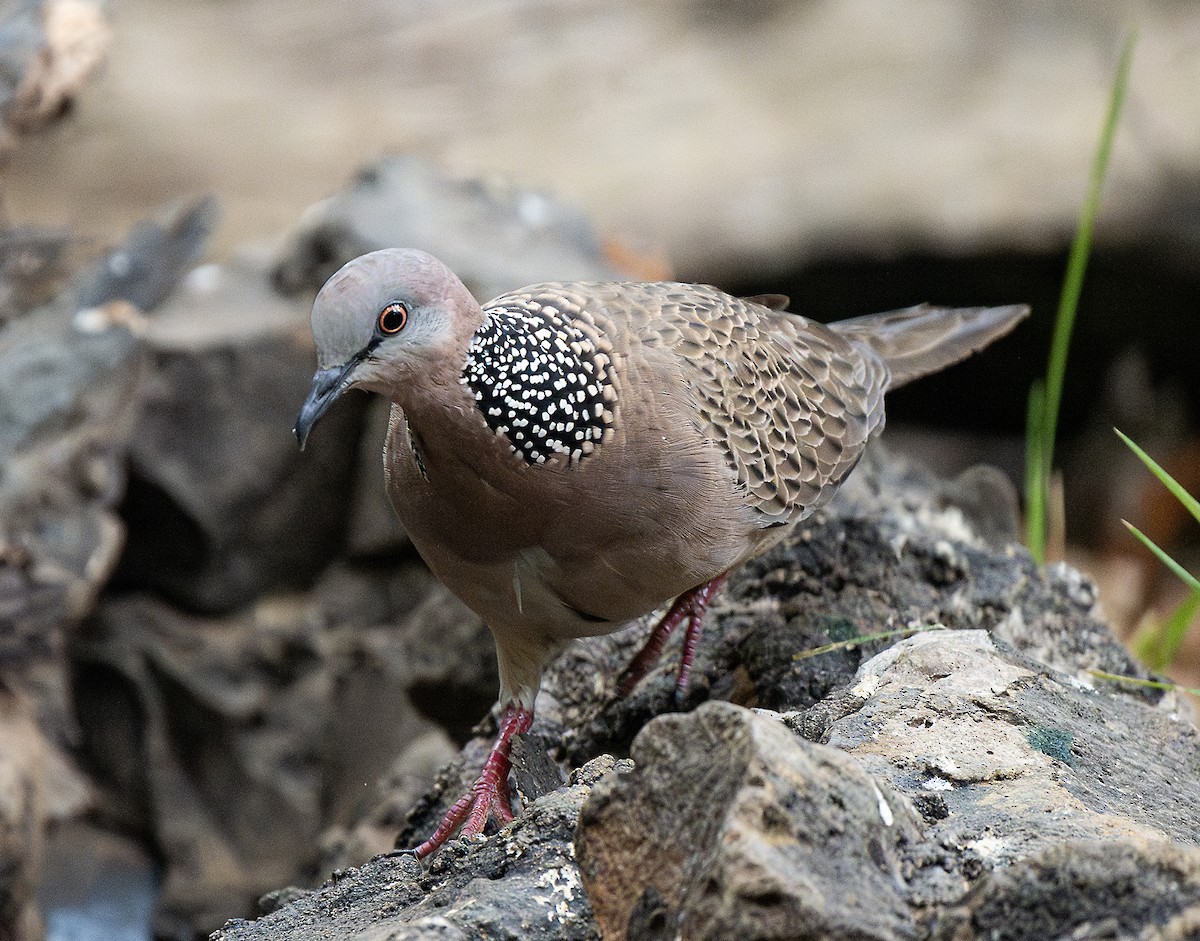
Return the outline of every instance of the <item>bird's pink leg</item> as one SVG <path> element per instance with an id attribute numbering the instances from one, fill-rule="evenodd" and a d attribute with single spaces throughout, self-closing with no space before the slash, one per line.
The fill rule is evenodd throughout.
<path id="1" fill-rule="evenodd" d="M 502 712 L 497 736 L 479 776 L 468 792 L 455 802 L 429 838 L 411 851 L 418 859 L 422 859 L 439 849 L 448 841 L 456 829 L 462 824 L 461 836 L 472 836 L 481 832 L 487 821 L 489 812 L 493 812 L 501 823 L 510 822 L 513 818 L 508 780 L 511 744 L 514 736 L 528 731 L 533 722 L 533 711 L 510 702 Z"/>
<path id="2" fill-rule="evenodd" d="M 712 598 L 725 582 L 725 575 L 721 575 L 678 596 L 667 612 L 654 629 L 646 643 L 623 672 L 618 682 L 618 692 L 626 696 L 651 670 L 660 656 L 667 639 L 677 626 L 685 621 L 687 625 L 676 686 L 676 699 L 684 697 L 699 642 L 704 615 Z"/>

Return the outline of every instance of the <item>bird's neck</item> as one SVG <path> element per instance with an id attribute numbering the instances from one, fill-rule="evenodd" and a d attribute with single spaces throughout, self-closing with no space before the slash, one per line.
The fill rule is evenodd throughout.
<path id="1" fill-rule="evenodd" d="M 417 450 L 431 482 L 454 480 L 466 469 L 462 466 L 464 457 L 485 449 L 494 435 L 483 419 L 473 392 L 463 380 L 468 347 L 475 330 L 484 319 L 480 310 L 478 318 L 471 318 L 463 332 L 441 355 L 423 359 L 419 375 L 406 376 L 388 386 L 386 395 L 404 414 L 413 447 Z"/>
<path id="2" fill-rule="evenodd" d="M 468 344 L 460 377 L 480 421 L 507 440 L 515 454 L 528 464 L 542 464 L 560 454 L 575 462 L 592 452 L 599 445 L 612 421 L 611 403 L 616 399 L 609 370 L 610 358 L 597 349 L 595 338 L 582 331 L 571 319 L 552 306 L 536 304 L 532 299 L 491 308 Z"/>

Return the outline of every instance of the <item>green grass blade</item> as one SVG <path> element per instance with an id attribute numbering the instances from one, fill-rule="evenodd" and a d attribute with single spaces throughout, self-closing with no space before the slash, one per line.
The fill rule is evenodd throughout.
<path id="1" fill-rule="evenodd" d="M 1165 621 L 1146 632 L 1136 640 L 1135 655 L 1153 671 L 1162 671 L 1169 667 L 1176 655 L 1189 628 L 1200 611 L 1200 590 L 1195 590 L 1182 601 Z"/>
<path id="2" fill-rule="evenodd" d="M 1025 450 L 1026 543 L 1033 558 L 1039 565 L 1044 563 L 1047 538 L 1047 519 L 1048 483 L 1045 478 L 1046 462 L 1041 452 L 1041 432 L 1044 425 L 1044 382 L 1036 379 L 1030 388 L 1027 407 Z"/>
<path id="3" fill-rule="evenodd" d="M 1149 549 L 1169 568 L 1194 591 L 1200 591 L 1200 581 L 1177 562 L 1136 527 L 1127 521 L 1122 520 L 1123 524 Z"/>
<path id="4" fill-rule="evenodd" d="M 1110 673 L 1089 668 L 1088 673 L 1097 678 L 1109 681 L 1168 691 L 1180 690 L 1200 697 L 1200 690 L 1168 682 L 1150 680 Z"/>
<path id="5" fill-rule="evenodd" d="M 1098 213 L 1117 126 L 1126 95 L 1137 33 L 1132 29 L 1126 39 L 1117 68 L 1106 118 L 1092 164 L 1088 190 L 1069 257 L 1056 318 L 1046 377 L 1043 431 L 1041 450 L 1044 463 L 1044 477 L 1047 484 L 1051 467 L 1069 347 L 1091 246 L 1095 220 Z"/>
<path id="6" fill-rule="evenodd" d="M 1114 431 L 1142 462 L 1164 485 L 1192 515 L 1200 523 L 1200 502 L 1190 494 L 1177 482 L 1156 462 L 1151 458 L 1134 442 L 1118 429 L 1114 428 Z"/>
<path id="7" fill-rule="evenodd" d="M 886 640 L 904 637 L 928 631 L 946 630 L 945 625 L 937 623 L 919 625 L 864 635 L 811 648 L 793 654 L 792 660 L 797 661 L 840 650 L 851 650 L 865 644 L 881 640 Z"/>
<path id="8" fill-rule="evenodd" d="M 1044 563 L 1047 538 L 1049 487 L 1068 352 L 1105 180 L 1116 130 L 1126 95 L 1137 33 L 1131 29 L 1124 44 L 1114 80 L 1107 113 L 1092 164 L 1088 188 L 1069 256 L 1056 316 L 1045 380 L 1040 387 L 1031 388 L 1026 439 L 1026 487 L 1027 541 L 1031 554 L 1039 564 Z"/>

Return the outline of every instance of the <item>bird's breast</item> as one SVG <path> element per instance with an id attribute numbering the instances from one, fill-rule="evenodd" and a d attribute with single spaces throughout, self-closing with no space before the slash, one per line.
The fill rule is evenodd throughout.
<path id="1" fill-rule="evenodd" d="M 635 441 L 620 424 L 592 453 L 578 460 L 560 452 L 545 462 L 529 462 L 475 414 L 447 415 L 432 428 L 394 408 L 386 452 L 389 495 L 412 540 L 434 572 L 491 625 L 523 626 L 562 638 L 609 632 L 682 592 L 720 574 L 752 552 L 759 532 L 747 512 L 731 505 L 732 478 L 695 427 L 681 421 L 664 422 L 633 407 L 623 418 L 642 423 Z"/>

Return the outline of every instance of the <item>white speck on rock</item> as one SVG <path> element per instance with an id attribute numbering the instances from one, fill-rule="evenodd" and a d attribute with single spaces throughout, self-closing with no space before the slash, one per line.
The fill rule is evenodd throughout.
<path id="1" fill-rule="evenodd" d="M 199 294 L 207 294 L 216 291 L 221 285 L 223 278 L 223 272 L 220 265 L 210 263 L 200 265 L 194 268 L 185 276 L 183 284 L 186 290 Z"/>
<path id="2" fill-rule="evenodd" d="M 547 918 L 550 922 L 564 922 L 572 920 L 577 916 L 572 910 L 570 904 L 583 889 L 577 870 L 571 866 L 551 867 L 538 878 L 537 886 L 550 889 L 549 895 L 533 895 L 534 900 L 548 907 Z"/>
<path id="3" fill-rule="evenodd" d="M 988 860 L 1000 857 L 1003 853 L 1007 846 L 1007 841 L 997 837 L 990 836 L 967 842 L 967 847 L 975 852 L 983 859 Z"/>
<path id="4" fill-rule="evenodd" d="M 119 278 L 127 277 L 132 269 L 132 262 L 130 257 L 126 252 L 118 251 L 111 254 L 107 261 L 107 269 L 112 276 Z"/>
<path id="5" fill-rule="evenodd" d="M 892 827 L 895 821 L 893 813 L 888 803 L 878 785 L 872 782 L 873 789 L 877 798 L 880 816 L 883 823 L 886 827 Z"/>

